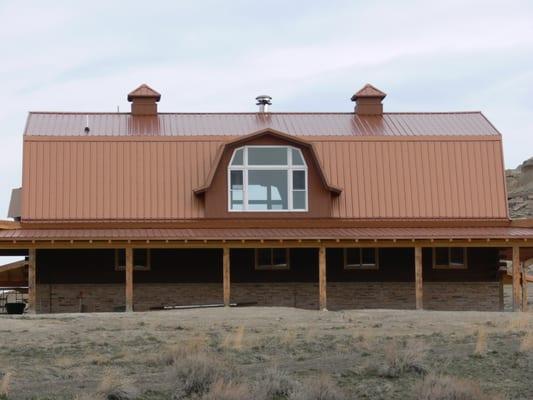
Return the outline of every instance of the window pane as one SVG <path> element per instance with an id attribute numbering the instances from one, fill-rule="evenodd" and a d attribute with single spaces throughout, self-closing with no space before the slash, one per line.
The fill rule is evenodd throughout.
<path id="1" fill-rule="evenodd" d="M 271 254 L 271 249 L 257 249 L 257 264 L 261 266 L 272 265 L 272 261 L 271 257 L 272 253 Z"/>
<path id="2" fill-rule="evenodd" d="M 248 209 L 253 210 L 284 210 L 288 208 L 287 177 L 287 171 L 277 170 L 249 170 L 248 175 Z"/>
<path id="3" fill-rule="evenodd" d="M 248 149 L 248 165 L 287 165 L 287 147 L 260 148 L 250 147 Z"/>
<path id="4" fill-rule="evenodd" d="M 234 210 L 243 210 L 243 191 L 241 190 L 232 190 L 230 196 L 231 194 L 231 209 Z"/>
<path id="5" fill-rule="evenodd" d="M 293 194 L 293 209 L 298 210 L 305 210 L 306 208 L 306 191 L 294 191 Z"/>
<path id="6" fill-rule="evenodd" d="M 291 149 L 292 151 L 292 164 L 295 165 L 304 165 L 303 157 L 302 156 L 300 150 L 296 149 Z"/>
<path id="7" fill-rule="evenodd" d="M 275 248 L 273 249 L 272 250 L 272 257 L 273 265 L 287 265 L 288 263 L 287 257 L 287 253 L 286 249 Z"/>
<path id="8" fill-rule="evenodd" d="M 346 264 L 349 265 L 360 265 L 360 249 L 356 248 L 347 248 L 346 251 Z"/>
<path id="9" fill-rule="evenodd" d="M 374 248 L 365 248 L 361 250 L 362 252 L 362 264 L 365 265 L 375 265 L 376 263 L 376 254 L 377 250 Z"/>
<path id="10" fill-rule="evenodd" d="M 451 248 L 450 251 L 450 263 L 456 265 L 464 265 L 465 262 L 464 257 L 464 248 Z"/>
<path id="11" fill-rule="evenodd" d="M 298 190 L 305 190 L 305 171 L 293 171 L 293 189 Z"/>
<path id="12" fill-rule="evenodd" d="M 231 177 L 231 189 L 234 190 L 242 190 L 243 188 L 243 171 L 230 171 Z"/>
<path id="13" fill-rule="evenodd" d="M 448 265 L 449 263 L 448 253 L 449 249 L 447 248 L 436 248 L 435 251 L 435 264 L 438 265 Z"/>
<path id="14" fill-rule="evenodd" d="M 243 156 L 244 150 L 242 149 L 240 149 L 236 151 L 233 158 L 232 165 L 243 165 Z"/>

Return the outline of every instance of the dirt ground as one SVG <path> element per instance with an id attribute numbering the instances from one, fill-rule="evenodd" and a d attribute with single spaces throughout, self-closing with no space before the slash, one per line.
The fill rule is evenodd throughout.
<path id="1" fill-rule="evenodd" d="M 176 392 L 183 367 L 191 377 L 195 370 L 184 362 L 202 354 L 209 367 L 216 365 L 221 371 L 213 372 L 242 385 L 233 393 L 257 386 L 270 373 L 287 381 L 293 392 L 306 389 L 307 383 L 326 379 L 333 395 L 323 399 L 423 399 L 423 382 L 428 376 L 449 377 L 458 385 L 472 385 L 482 398 L 533 399 L 533 313 L 445 312 L 377 310 L 330 312 L 309 311 L 286 308 L 251 308 L 221 308 L 131 313 L 68 314 L 0 317 L 0 399 L 44 399 L 135 398 L 142 399 L 215 398 L 234 399 L 246 398 L 246 394 L 222 397 L 180 397 Z M 122 387 L 123 397 L 109 397 L 109 392 Z M 280 392 L 267 398 L 277 399 L 294 398 Z"/>

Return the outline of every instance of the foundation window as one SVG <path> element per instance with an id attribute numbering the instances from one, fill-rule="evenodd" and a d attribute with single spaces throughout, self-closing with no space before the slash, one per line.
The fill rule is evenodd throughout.
<path id="1" fill-rule="evenodd" d="M 133 249 L 133 271 L 151 271 L 151 258 L 150 249 Z M 126 258 L 124 249 L 115 249 L 115 271 L 125 271 Z"/>
<path id="2" fill-rule="evenodd" d="M 433 269 L 467 269 L 467 253 L 466 248 L 454 247 L 448 248 L 433 248 Z"/>
<path id="3" fill-rule="evenodd" d="M 265 248 L 263 249 L 255 249 L 255 270 L 289 270 L 289 249 L 279 248 Z"/>
<path id="4" fill-rule="evenodd" d="M 344 269 L 349 270 L 376 270 L 379 268 L 378 263 L 378 248 L 344 248 Z"/>

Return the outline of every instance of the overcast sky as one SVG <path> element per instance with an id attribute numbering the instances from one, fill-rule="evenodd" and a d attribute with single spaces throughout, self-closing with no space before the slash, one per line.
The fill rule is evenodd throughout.
<path id="1" fill-rule="evenodd" d="M 368 81 L 387 93 L 384 105 L 385 111 L 436 111 L 481 110 L 503 134 L 506 167 L 514 167 L 533 154 L 533 1 L 354 1 L 236 1 L 71 1 L 0 1 L 0 152 L 0 219 L 5 218 L 11 189 L 21 185 L 22 133 L 28 111 L 103 111 L 130 110 L 125 95 L 144 81 L 162 93 L 160 111 L 254 111 L 254 96 L 265 93 L 273 97 L 273 111 L 352 111 L 351 95 Z"/>

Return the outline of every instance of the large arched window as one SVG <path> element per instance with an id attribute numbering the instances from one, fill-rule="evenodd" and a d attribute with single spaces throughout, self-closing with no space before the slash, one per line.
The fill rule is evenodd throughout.
<path id="1" fill-rule="evenodd" d="M 230 162 L 228 174 L 228 202 L 230 211 L 307 211 L 308 206 L 307 193 L 307 167 L 300 149 L 289 146 L 245 146 L 235 150 Z"/>

